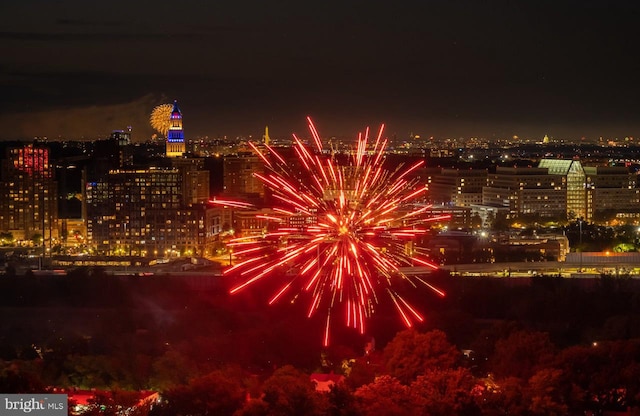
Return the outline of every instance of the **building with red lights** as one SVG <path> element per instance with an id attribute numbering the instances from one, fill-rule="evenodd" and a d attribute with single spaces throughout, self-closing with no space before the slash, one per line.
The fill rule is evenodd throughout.
<path id="1" fill-rule="evenodd" d="M 37 245 L 44 237 L 44 242 L 50 244 L 58 235 L 57 184 L 54 177 L 54 169 L 50 162 L 49 148 L 35 143 L 17 147 L 9 148 L 0 168 L 0 231 L 12 233 L 14 238 L 25 243 L 32 241 Z"/>

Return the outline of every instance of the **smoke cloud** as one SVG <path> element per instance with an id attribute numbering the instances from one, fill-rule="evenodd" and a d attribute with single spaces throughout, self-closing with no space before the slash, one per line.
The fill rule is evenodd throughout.
<path id="1" fill-rule="evenodd" d="M 48 110 L 25 113 L 10 113 L 0 114 L 0 124 L 7 126 L 6 130 L 10 137 L 3 135 L 0 140 L 31 139 L 35 137 L 46 137 L 50 139 L 91 140 L 108 137 L 113 130 L 122 130 L 132 126 L 132 140 L 139 142 L 149 139 L 154 132 L 149 123 L 149 116 L 154 107 L 160 103 L 158 97 L 148 94 L 128 103 L 61 109 Z"/>

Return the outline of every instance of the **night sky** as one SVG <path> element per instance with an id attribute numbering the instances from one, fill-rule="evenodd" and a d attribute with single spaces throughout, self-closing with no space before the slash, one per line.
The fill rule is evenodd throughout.
<path id="1" fill-rule="evenodd" d="M 2 2 L 0 38 L 0 139 L 45 137 L 92 138 L 108 136 L 110 130 L 133 126 L 136 139 L 143 140 L 151 135 L 147 119 L 154 105 L 177 99 L 182 107 L 186 136 L 260 135 L 267 124 L 272 136 L 287 136 L 292 132 L 305 132 L 305 115 L 313 116 L 323 136 L 351 136 L 367 125 L 388 124 L 388 133 L 407 138 L 410 132 L 424 136 L 537 137 L 548 135 L 559 138 L 640 136 L 640 3 L 629 1 L 387 1 L 340 2 L 276 1 L 150 1 L 23 0 Z"/>

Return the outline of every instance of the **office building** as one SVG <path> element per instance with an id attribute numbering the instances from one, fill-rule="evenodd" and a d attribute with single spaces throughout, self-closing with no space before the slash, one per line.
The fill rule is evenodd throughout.
<path id="1" fill-rule="evenodd" d="M 585 175 L 584 169 L 580 161 L 576 160 L 548 159 L 542 159 L 537 167 L 547 169 L 550 175 L 558 175 L 562 176 L 566 191 L 566 215 L 568 219 L 583 218 L 587 218 Z"/>
<path id="2" fill-rule="evenodd" d="M 586 214 L 585 218 L 587 221 L 604 222 L 613 218 L 618 217 L 623 218 L 629 214 L 633 214 L 637 213 L 640 206 L 640 191 L 637 187 L 637 176 L 629 172 L 629 169 L 625 167 L 584 167 L 586 178 Z"/>
<path id="3" fill-rule="evenodd" d="M 497 167 L 495 173 L 489 173 L 487 183 L 482 192 L 483 198 L 482 205 L 509 208 L 509 217 L 514 218 L 523 215 L 534 215 L 542 217 L 551 217 L 562 218 L 566 216 L 566 209 L 567 197 L 566 184 L 563 176 L 550 174 L 546 168 L 539 168 Z"/>
<path id="4" fill-rule="evenodd" d="M 444 168 L 439 174 L 433 175 L 429 188 L 429 198 L 435 204 L 448 204 L 456 206 L 465 207 L 482 203 L 482 188 L 487 185 L 487 171 L 484 169 L 471 170 L 449 169 Z"/>

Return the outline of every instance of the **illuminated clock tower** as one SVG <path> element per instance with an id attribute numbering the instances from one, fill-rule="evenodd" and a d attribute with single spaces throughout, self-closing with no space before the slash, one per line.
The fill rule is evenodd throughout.
<path id="1" fill-rule="evenodd" d="M 170 116 L 170 125 L 167 136 L 166 145 L 166 157 L 182 157 L 186 150 L 182 121 L 182 114 L 177 104 L 174 100 L 173 109 Z"/>

